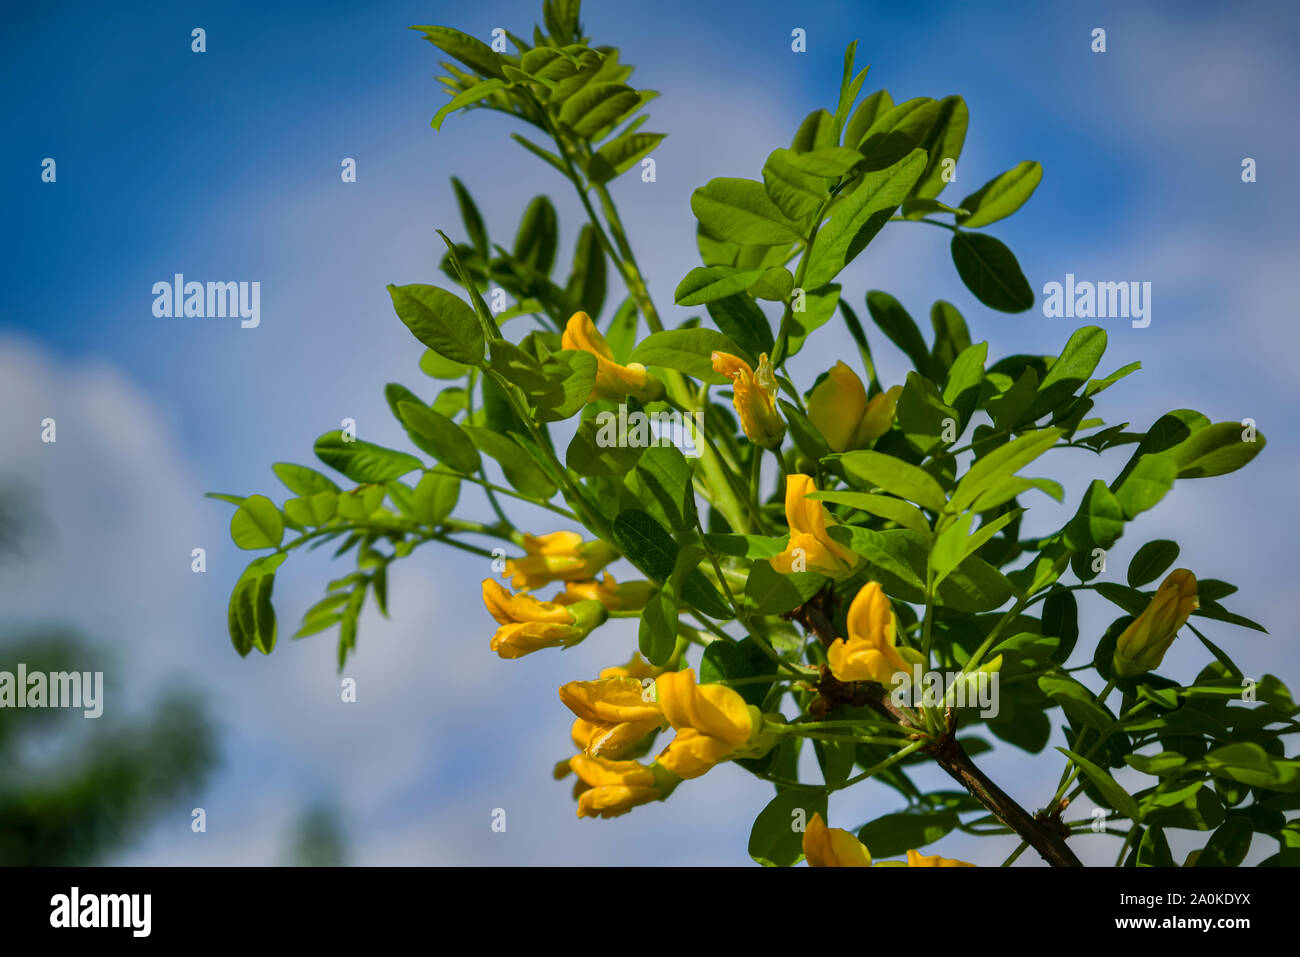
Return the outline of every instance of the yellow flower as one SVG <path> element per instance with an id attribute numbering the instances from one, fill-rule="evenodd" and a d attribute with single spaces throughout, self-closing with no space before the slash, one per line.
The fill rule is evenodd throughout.
<path id="1" fill-rule="evenodd" d="M 668 723 L 679 733 L 658 758 L 658 763 L 681 778 L 687 779 L 700 776 L 716 764 L 725 760 L 749 741 L 755 725 L 750 707 L 737 692 L 721 684 L 696 685 L 694 669 L 661 674 L 656 681 L 658 704 Z"/>
<path id="2" fill-rule="evenodd" d="M 841 681 L 875 681 L 889 688 L 894 682 L 894 675 L 899 672 L 910 673 L 912 663 L 903 656 L 908 653 L 919 661 L 920 656 L 907 647 L 901 650 L 895 645 L 896 625 L 891 603 L 878 582 L 868 582 L 859 591 L 850 606 L 847 616 L 848 640 L 837 638 L 826 651 L 832 675 Z"/>
<path id="3" fill-rule="evenodd" d="M 812 478 L 806 475 L 792 474 L 787 477 L 785 509 L 790 532 L 790 541 L 785 551 L 770 560 L 773 569 L 783 573 L 806 571 L 818 572 L 840 580 L 850 575 L 858 560 L 857 555 L 829 537 L 828 526 L 835 524 L 820 501 L 808 499 L 808 495 L 817 490 Z"/>
<path id="4" fill-rule="evenodd" d="M 602 580 L 577 581 L 567 582 L 565 590 L 556 594 L 552 601 L 565 605 L 584 600 L 598 600 L 610 611 L 620 610 L 633 611 L 642 609 L 655 590 L 655 586 L 649 581 L 637 581 L 618 584 L 607 571 Z"/>
<path id="5" fill-rule="evenodd" d="M 635 761 L 619 761 L 583 755 L 576 755 L 569 760 L 571 768 L 586 787 L 578 796 L 578 817 L 593 817 L 610 818 L 626 813 L 636 806 L 660 799 L 661 795 L 654 770 Z"/>
<path id="6" fill-rule="evenodd" d="M 925 856 L 914 850 L 907 850 L 907 866 L 912 867 L 973 867 L 977 865 L 966 862 L 944 858 L 940 856 Z"/>
<path id="7" fill-rule="evenodd" d="M 645 678 L 654 678 L 663 672 L 663 668 L 652 665 L 644 660 L 638 652 L 633 652 L 629 661 L 624 665 L 603 669 L 599 674 L 600 678 L 631 677 L 641 680 Z"/>
<path id="8" fill-rule="evenodd" d="M 715 351 L 712 355 L 712 366 L 715 371 L 731 379 L 733 386 L 733 405 L 739 417 L 746 436 L 756 444 L 769 448 L 779 446 L 787 427 L 776 409 L 777 385 L 773 368 L 766 354 L 761 355 L 757 371 L 753 370 L 744 360 L 731 354 Z"/>
<path id="9" fill-rule="evenodd" d="M 500 625 L 492 639 L 490 648 L 504 658 L 517 658 L 545 647 L 570 646 L 580 641 L 608 617 L 608 611 L 598 602 L 582 602 L 568 607 L 538 600 L 527 594 L 512 594 L 495 580 L 485 579 L 482 584 L 483 600 L 489 612 Z"/>
<path id="10" fill-rule="evenodd" d="M 1191 613 L 1199 607 L 1196 577 L 1188 569 L 1175 569 L 1162 583 L 1148 605 L 1118 638 L 1113 658 L 1113 668 L 1118 677 L 1129 678 L 1158 667 L 1180 628 L 1185 624 Z"/>
<path id="11" fill-rule="evenodd" d="M 580 534 L 570 531 L 559 531 L 543 536 L 524 535 L 525 557 L 507 560 L 502 577 L 512 576 L 511 585 L 517 589 L 533 589 L 555 581 L 577 581 L 593 579 L 597 573 L 618 556 L 617 550 L 601 540 L 584 542 Z"/>
<path id="12" fill-rule="evenodd" d="M 661 382 L 653 376 L 639 363 L 621 365 L 614 361 L 613 354 L 604 337 L 597 329 L 588 314 L 580 311 L 575 313 L 568 322 L 562 336 L 562 349 L 588 352 L 596 356 L 597 366 L 596 379 L 588 401 L 599 399 L 619 399 L 630 393 L 643 403 L 660 398 L 664 390 Z"/>
<path id="13" fill-rule="evenodd" d="M 897 401 L 902 392 L 902 386 L 896 386 L 868 400 L 862 380 L 841 360 L 813 390 L 808 399 L 808 418 L 821 433 L 832 450 L 836 452 L 862 448 L 888 431 L 892 427 Z"/>
<path id="14" fill-rule="evenodd" d="M 810 867 L 870 867 L 872 862 L 870 852 L 853 834 L 841 828 L 828 828 L 819 813 L 814 813 L 804 832 L 802 845 L 804 855 Z"/>
<path id="15" fill-rule="evenodd" d="M 589 756 L 616 757 L 628 751 L 647 734 L 662 727 L 666 722 L 659 705 L 648 696 L 640 680 L 633 677 L 613 677 L 592 681 L 572 681 L 558 689 L 563 703 L 578 717 L 572 732 L 575 743 Z"/>

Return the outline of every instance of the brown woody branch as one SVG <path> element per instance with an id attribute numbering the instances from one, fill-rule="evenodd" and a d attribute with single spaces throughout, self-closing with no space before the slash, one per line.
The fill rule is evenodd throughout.
<path id="1" fill-rule="evenodd" d="M 950 708 L 944 732 L 923 750 L 987 809 L 1035 850 L 1052 866 L 1083 866 L 1068 845 L 1059 823 L 1047 818 L 1040 819 L 1030 814 L 979 770 L 955 736 L 955 717 Z M 891 720 L 906 726 L 917 727 L 908 715 L 896 707 L 880 685 L 872 682 L 840 682 L 823 666 L 817 697 L 810 706 L 810 714 L 820 717 L 842 705 L 869 706 Z M 785 615 L 790 620 L 799 622 L 827 648 L 838 637 L 833 622 L 835 603 L 833 592 L 828 587 Z M 918 733 L 925 734 L 925 728 L 917 728 Z"/>

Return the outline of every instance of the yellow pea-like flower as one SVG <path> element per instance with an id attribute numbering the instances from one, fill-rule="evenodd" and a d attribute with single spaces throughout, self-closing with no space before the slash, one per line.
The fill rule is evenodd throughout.
<path id="1" fill-rule="evenodd" d="M 907 850 L 907 867 L 974 867 L 974 864 L 953 859 L 948 859 L 937 855 L 931 856 L 925 856 L 914 850 Z"/>
<path id="2" fill-rule="evenodd" d="M 1127 678 L 1152 670 L 1159 666 L 1178 631 L 1186 622 L 1191 613 L 1199 607 L 1196 577 L 1188 569 L 1176 569 L 1167 576 L 1148 605 L 1118 638 L 1112 662 L 1114 671 L 1118 677 Z"/>
<path id="3" fill-rule="evenodd" d="M 833 451 L 838 452 L 862 448 L 887 432 L 892 426 L 898 400 L 903 389 L 899 385 L 868 399 L 862 381 L 848 365 L 840 360 L 813 390 L 808 399 L 808 418 L 821 433 Z"/>
<path id="4" fill-rule="evenodd" d="M 502 577 L 512 577 L 511 585 L 517 589 L 534 589 L 555 581 L 571 582 L 593 579 L 605 566 L 618 557 L 618 552 L 614 547 L 600 540 L 584 541 L 581 535 L 572 531 L 559 531 L 542 536 L 524 535 L 525 556 L 507 560 Z"/>
<path id="5" fill-rule="evenodd" d="M 589 756 L 617 757 L 629 750 L 647 734 L 664 726 L 667 722 L 660 707 L 649 695 L 639 679 L 632 677 L 612 677 L 598 680 L 569 682 L 558 690 L 561 700 L 579 719 L 572 732 L 575 743 Z"/>
<path id="6" fill-rule="evenodd" d="M 552 600 L 560 604 L 571 604 L 584 600 L 598 600 L 609 610 L 637 611 L 643 608 L 657 588 L 650 581 L 636 581 L 619 584 L 607 571 L 601 580 L 577 581 L 567 582 L 564 591 L 557 593 Z"/>
<path id="7" fill-rule="evenodd" d="M 661 674 L 656 681 L 658 705 L 667 721 L 678 733 L 659 757 L 657 762 L 682 779 L 699 777 L 716 764 L 728 759 L 734 752 L 745 746 L 754 730 L 755 720 L 750 707 L 736 691 L 720 684 L 696 684 L 693 668 Z"/>
<path id="8" fill-rule="evenodd" d="M 599 678 L 630 677 L 640 680 L 647 678 L 654 678 L 663 672 L 663 668 L 651 664 L 642 657 L 639 652 L 633 652 L 631 657 L 626 664 L 603 669 L 599 674 Z"/>
<path id="9" fill-rule="evenodd" d="M 621 815 L 642 804 L 658 800 L 663 796 L 654 770 L 636 761 L 621 761 L 583 755 L 576 755 L 570 759 L 570 766 L 585 788 L 578 795 L 578 817 L 593 817 L 608 818 Z"/>
<path id="10" fill-rule="evenodd" d="M 804 856 L 810 867 L 869 867 L 873 863 L 868 848 L 851 833 L 841 828 L 828 828 L 819 812 L 815 814 L 807 823 L 802 842 Z"/>
<path id="11" fill-rule="evenodd" d="M 601 603 L 594 601 L 582 602 L 568 606 L 538 600 L 527 594 L 513 594 L 493 579 L 485 579 L 482 584 L 483 600 L 489 612 L 500 626 L 492 638 L 490 648 L 503 658 L 517 658 L 543 648 L 576 644 L 607 619 L 608 613 Z"/>
<path id="12" fill-rule="evenodd" d="M 809 494 L 817 491 L 813 479 L 807 475 L 793 474 L 787 476 L 785 510 L 790 532 L 790 541 L 785 551 L 770 560 L 772 567 L 782 573 L 809 571 L 821 573 L 839 579 L 849 577 L 858 561 L 857 555 L 831 538 L 827 529 L 835 523 L 820 501 L 807 498 Z"/>
<path id="13" fill-rule="evenodd" d="M 878 582 L 869 582 L 860 589 L 850 606 L 847 617 L 848 640 L 837 638 L 827 650 L 827 657 L 833 675 L 841 681 L 874 681 L 891 688 L 896 672 L 910 673 L 912 662 L 921 659 L 912 649 L 899 649 L 896 645 L 896 622 L 891 603 Z"/>
<path id="14" fill-rule="evenodd" d="M 612 350 L 587 313 L 579 311 L 570 318 L 562 335 L 562 347 L 567 350 L 578 350 L 590 353 L 596 357 L 597 365 L 596 379 L 588 401 L 599 399 L 618 399 L 631 394 L 643 403 L 663 397 L 663 384 L 639 363 L 619 364 L 614 360 Z"/>
<path id="15" fill-rule="evenodd" d="M 777 385 L 773 368 L 766 354 L 761 355 L 758 370 L 752 369 L 744 360 L 731 354 L 715 351 L 711 357 L 714 371 L 726 376 L 733 382 L 733 405 L 740 419 L 743 430 L 750 440 L 763 447 L 772 448 L 779 445 L 787 428 L 776 407 Z"/>

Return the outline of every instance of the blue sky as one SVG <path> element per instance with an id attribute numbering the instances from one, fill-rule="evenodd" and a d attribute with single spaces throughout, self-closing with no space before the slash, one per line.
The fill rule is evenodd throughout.
<path id="1" fill-rule="evenodd" d="M 228 542 L 226 506 L 200 498 L 205 490 L 275 492 L 271 461 L 310 461 L 314 437 L 352 416 L 366 439 L 399 445 L 381 387 L 396 380 L 433 396 L 416 366 L 420 350 L 391 312 L 386 283 L 439 282 L 437 227 L 461 232 L 447 178 L 458 174 L 475 194 L 496 242 L 509 243 L 527 199 L 545 191 L 561 212 L 561 262 L 567 261 L 582 212 L 566 183 L 509 141 L 510 120 L 484 111 L 454 115 L 437 134 L 428 120 L 445 99 L 432 79 L 440 55 L 407 25 L 440 22 L 486 38 L 496 25 L 526 35 L 541 9 L 534 3 L 200 4 L 22 8 L 1 42 L 9 148 L 2 152 L 7 280 L 0 288 L 0 472 L 34 488 L 46 527 L 29 563 L 0 579 L 6 617 L 16 622 L 64 619 L 132 652 L 131 683 L 139 692 L 182 677 L 206 689 L 224 729 L 225 765 L 200 802 L 209 810 L 209 834 L 191 835 L 188 812 L 160 825 L 129 861 L 269 863 L 295 809 L 320 796 L 337 803 L 346 816 L 356 859 L 365 863 L 736 863 L 768 790 L 729 766 L 618 822 L 574 821 L 566 786 L 549 780 L 550 764 L 567 753 L 567 719 L 553 688 L 625 657 L 633 633 L 615 628 L 572 652 L 503 663 L 486 651 L 491 622 L 473 595 L 486 570 L 425 549 L 394 578 L 392 621 L 363 621 L 356 705 L 340 704 L 330 636 L 283 645 L 268 659 L 238 661 L 225 635 L 225 598 L 246 557 Z M 1297 11 L 1293 4 L 932 4 L 728 3 L 589 4 L 582 21 L 596 42 L 620 45 L 639 85 L 661 91 L 646 129 L 666 132 L 653 185 L 628 176 L 614 190 L 657 301 L 672 323 L 692 313 L 672 306 L 672 289 L 696 262 L 689 192 L 713 176 L 754 176 L 810 110 L 835 105 L 844 45 L 859 38 L 858 65 L 872 64 L 865 91 L 887 87 L 895 97 L 964 95 L 972 117 L 952 202 L 1024 158 L 1044 164 L 1044 182 L 1020 214 L 988 230 L 1014 248 L 1035 291 L 1071 272 L 1081 279 L 1151 281 L 1154 321 L 1143 331 L 1112 320 L 1104 373 L 1139 358 L 1145 369 L 1104 395 L 1097 414 L 1143 428 L 1169 408 L 1195 407 L 1216 420 L 1254 417 L 1271 444 L 1252 468 L 1223 479 L 1187 483 L 1132 527 L 1112 557 L 1120 573 L 1141 541 L 1176 536 L 1188 568 L 1241 585 L 1231 606 L 1274 627 L 1270 637 L 1222 628 L 1209 633 L 1250 669 L 1294 676 L 1300 663 L 1287 622 L 1296 446 L 1294 179 Z M 902 224 L 887 229 L 842 277 L 852 304 L 883 287 L 922 320 L 935 298 L 954 301 L 992 354 L 1059 351 L 1076 321 L 989 312 L 959 285 L 942 231 Z M 150 287 L 179 271 L 191 279 L 260 281 L 262 324 L 154 318 Z M 341 566 L 294 557 L 276 587 L 282 622 L 294 621 Z M 989 765 L 1027 805 L 1046 800 L 1060 765 L 1002 756 Z M 852 347 L 841 330 L 821 335 L 791 366 L 804 385 Z M 867 788 L 832 806 L 833 823 L 851 827 L 896 807 L 890 793 Z M 1057 475 L 1072 488 L 1123 463 L 1064 460 Z M 1170 654 L 1170 673 L 1190 678 L 1203 662 L 1193 643 Z M 901 381 L 905 360 L 873 338 L 885 381 Z M 41 446 L 37 422 L 48 414 L 60 422 L 57 446 Z M 208 573 L 190 574 L 189 552 L 207 547 Z M 493 807 L 511 815 L 505 836 L 488 830 Z M 790 52 L 791 28 L 807 30 L 808 53 Z M 1257 159 L 1259 182 L 1241 183 L 1240 161 Z M 1089 51 L 1092 28 L 1107 29 L 1107 53 Z M 191 28 L 207 30 L 207 53 L 190 52 Z M 342 158 L 357 159 L 358 182 L 340 182 Z M 40 161 L 57 160 L 57 183 L 40 182 Z M 1032 520 L 1059 524 L 1061 514 L 1043 506 Z"/>

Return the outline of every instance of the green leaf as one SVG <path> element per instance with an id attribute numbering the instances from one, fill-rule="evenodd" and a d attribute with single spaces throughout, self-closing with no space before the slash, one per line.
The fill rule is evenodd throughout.
<path id="1" fill-rule="evenodd" d="M 314 448 L 315 454 L 324 463 L 357 483 L 379 483 L 398 478 L 412 471 L 423 468 L 423 463 L 416 457 L 357 439 L 345 440 L 342 431 L 335 430 L 324 434 L 317 439 Z"/>
<path id="2" fill-rule="evenodd" d="M 877 326 L 911 361 L 915 370 L 927 377 L 930 373 L 932 361 L 929 350 L 916 323 L 898 301 L 889 294 L 875 289 L 867 294 L 866 301 L 869 313 Z"/>
<path id="3" fill-rule="evenodd" d="M 756 298 L 771 301 L 784 301 L 789 297 L 794 285 L 794 278 L 790 271 L 783 266 L 773 266 L 766 269 L 748 289 L 749 293 Z"/>
<path id="4" fill-rule="evenodd" d="M 462 428 L 477 449 L 495 459 L 500 466 L 508 482 L 524 495 L 548 502 L 556 493 L 557 487 L 547 475 L 515 438 L 503 435 L 486 428 L 466 425 Z"/>
<path id="5" fill-rule="evenodd" d="M 1119 503 L 1126 518 L 1131 519 L 1154 506 L 1170 491 L 1178 475 L 1178 464 L 1169 454 L 1144 454 L 1137 459 L 1134 467 L 1124 475 L 1112 489 L 1115 498 Z"/>
<path id="6" fill-rule="evenodd" d="M 949 96 L 939 102 L 939 114 L 920 146 L 927 151 L 927 166 L 912 193 L 912 197 L 931 198 L 938 196 L 947 185 L 944 175 L 955 164 L 961 153 L 969 123 L 968 107 L 960 96 Z"/>
<path id="7" fill-rule="evenodd" d="M 622 135 L 605 143 L 588 163 L 586 174 L 591 183 L 598 184 L 607 182 L 629 169 L 646 156 L 665 138 L 665 134 L 637 132 Z"/>
<path id="8" fill-rule="evenodd" d="M 958 355 L 971 345 L 969 330 L 960 312 L 950 303 L 940 300 L 933 304 L 930 314 L 931 323 L 935 334 L 933 347 L 931 351 L 932 371 L 936 382 L 944 378 Z"/>
<path id="9" fill-rule="evenodd" d="M 1072 721 L 1084 724 L 1099 731 L 1105 731 L 1115 722 L 1105 709 L 1094 701 L 1094 694 L 1079 682 L 1068 676 L 1050 674 L 1041 676 L 1036 680 L 1040 689 L 1057 703 Z"/>
<path id="10" fill-rule="evenodd" d="M 982 227 L 1011 215 L 1030 198 L 1042 178 L 1042 168 L 1039 163 L 1025 160 L 1012 169 L 999 175 L 962 201 L 960 207 L 969 211 L 969 215 L 958 217 L 958 224 L 970 228 Z"/>
<path id="11" fill-rule="evenodd" d="M 984 365 L 987 357 L 988 345 L 986 341 L 966 347 L 953 361 L 949 369 L 942 397 L 945 403 L 957 411 L 959 418 L 959 434 L 969 422 L 976 408 L 984 379 Z"/>
<path id="12" fill-rule="evenodd" d="M 284 485 L 298 496 L 307 496 L 326 491 L 339 492 L 338 486 L 325 475 L 309 467 L 288 463 L 277 463 L 272 466 L 273 471 Z"/>
<path id="13" fill-rule="evenodd" d="M 773 246 L 798 241 L 801 237 L 800 233 L 768 196 L 764 185 L 756 181 L 736 178 L 714 178 L 691 195 L 691 208 L 703 227 L 715 238 L 741 245 Z"/>
<path id="14" fill-rule="evenodd" d="M 582 420 L 566 451 L 566 465 L 578 474 L 586 476 L 625 476 L 637 463 L 646 450 L 646 445 L 651 439 L 646 435 L 646 443 L 642 443 L 634 431 L 620 433 L 619 417 L 610 410 Z"/>
<path id="15" fill-rule="evenodd" d="M 862 251 L 893 214 L 924 170 L 925 156 L 923 151 L 915 150 L 887 168 L 865 174 L 854 191 L 835 206 L 830 220 L 819 232 L 809 257 L 804 288 L 815 289 L 829 282 Z"/>
<path id="16" fill-rule="evenodd" d="M 560 121 L 571 128 L 578 136 L 585 139 L 594 137 L 604 129 L 611 126 L 641 105 L 641 95 L 635 90 L 621 83 L 607 82 L 603 83 L 590 83 L 567 99 L 560 111 Z"/>
<path id="17" fill-rule="evenodd" d="M 284 513 L 291 520 L 302 526 L 319 527 L 332 519 L 337 512 L 337 492 L 323 491 L 313 495 L 290 499 L 284 503 Z"/>
<path id="18" fill-rule="evenodd" d="M 792 301 L 793 309 L 789 319 L 787 353 L 787 359 L 797 354 L 802 348 L 808 336 L 823 325 L 834 315 L 839 299 L 841 288 L 838 284 L 827 284 L 817 288 L 805 291 L 802 298 L 797 294 Z"/>
<path id="19" fill-rule="evenodd" d="M 1136 867 L 1171 867 L 1175 866 L 1171 851 L 1162 829 L 1158 827 L 1149 827 L 1144 831 L 1136 852 Z"/>
<path id="20" fill-rule="evenodd" d="M 1124 790 L 1107 771 L 1083 757 L 1065 748 L 1056 748 L 1074 761 L 1081 771 L 1094 785 L 1111 807 L 1123 814 L 1135 823 L 1141 820 L 1141 811 L 1135 799 Z"/>
<path id="21" fill-rule="evenodd" d="M 679 549 L 672 537 L 650 514 L 641 509 L 625 509 L 613 520 L 612 531 L 617 545 L 630 562 L 656 583 L 664 583 L 671 576 Z"/>
<path id="22" fill-rule="evenodd" d="M 418 436 L 426 450 L 441 462 L 464 474 L 476 473 L 481 465 L 481 459 L 473 444 L 460 426 L 446 417 L 421 404 L 400 402 L 398 406 L 399 417 L 413 437 Z"/>
<path id="23" fill-rule="evenodd" d="M 984 304 L 996 310 L 1015 313 L 1029 310 L 1035 302 L 1034 294 L 1014 255 L 1008 247 L 992 236 L 959 232 L 954 235 L 951 244 L 952 259 L 960 277 L 969 290 Z"/>
<path id="24" fill-rule="evenodd" d="M 752 357 L 764 353 L 772 354 L 774 346 L 774 339 L 771 327 L 765 315 L 756 303 L 747 295 L 742 293 L 707 302 L 706 307 L 710 316 L 721 332 Z"/>
<path id="25" fill-rule="evenodd" d="M 811 499 L 849 506 L 892 521 L 919 534 L 928 536 L 931 530 L 929 523 L 924 514 L 913 506 L 897 498 L 869 493 L 845 491 L 818 491 L 806 496 Z"/>
<path id="26" fill-rule="evenodd" d="M 287 553 L 280 552 L 260 557 L 250 562 L 233 588 L 228 608 L 228 630 L 234 646 L 242 658 L 255 647 L 268 655 L 274 647 L 276 635 L 276 621 L 271 599 L 276 571 L 287 557 Z"/>
<path id="27" fill-rule="evenodd" d="M 874 859 L 899 855 L 935 842 L 957 827 L 959 822 L 957 813 L 949 808 L 937 810 L 919 810 L 884 815 L 864 825 L 858 832 L 858 838 L 870 851 Z"/>
<path id="28" fill-rule="evenodd" d="M 713 370 L 711 355 L 715 350 L 737 355 L 753 365 L 755 360 L 728 337 L 714 330 L 702 328 L 667 330 L 651 334 L 638 345 L 630 360 L 648 366 L 661 366 L 678 370 L 706 382 L 721 384 L 729 382 L 728 378 Z"/>
<path id="29" fill-rule="evenodd" d="M 1178 543 L 1168 540 L 1154 540 L 1143 545 L 1134 556 L 1129 565 L 1127 572 L 1127 578 L 1129 585 L 1136 588 L 1152 582 L 1168 569 L 1177 560 L 1180 550 Z"/>
<path id="30" fill-rule="evenodd" d="M 768 196 L 776 206 L 791 222 L 801 223 L 813 216 L 826 198 L 831 179 L 809 172 L 796 162 L 800 154 L 791 150 L 777 149 L 771 153 L 762 170 L 764 185 Z"/>
<path id="31" fill-rule="evenodd" d="M 490 252 L 487 232 L 480 213 L 469 192 L 460 180 L 453 176 L 451 182 L 457 201 L 458 207 L 470 241 L 480 256 L 486 260 Z"/>
<path id="32" fill-rule="evenodd" d="M 430 471 L 425 473 L 417 484 L 412 495 L 412 506 L 418 521 L 425 525 L 434 526 L 441 524 L 453 511 L 458 500 L 460 488 L 460 480 L 455 476 L 444 472 Z"/>
<path id="33" fill-rule="evenodd" d="M 677 305 L 689 306 L 702 304 L 744 292 L 762 272 L 762 269 L 739 270 L 731 266 L 720 265 L 693 268 L 677 287 L 673 296 Z"/>
<path id="34" fill-rule="evenodd" d="M 467 365 L 447 359 L 430 349 L 426 349 L 420 359 L 420 370 L 432 378 L 444 380 L 456 380 L 464 377 L 471 367 Z"/>
<path id="35" fill-rule="evenodd" d="M 857 483 L 879 488 L 934 511 L 942 510 L 945 503 L 945 496 L 942 488 L 931 475 L 918 467 L 886 454 L 870 450 L 862 450 L 829 457 L 838 460 L 849 479 Z"/>
<path id="36" fill-rule="evenodd" d="M 866 97 L 858 106 L 845 127 L 843 140 L 845 145 L 856 147 L 866 133 L 879 118 L 894 108 L 894 103 L 888 91 L 880 90 Z"/>
<path id="37" fill-rule="evenodd" d="M 1252 828 L 1250 820 L 1244 817 L 1230 816 L 1214 833 L 1195 861 L 1195 867 L 1236 867 L 1240 865 L 1249 851 L 1252 840 Z"/>
<path id="38" fill-rule="evenodd" d="M 971 506 L 981 494 L 990 488 L 999 480 L 1016 472 L 1052 447 L 1061 434 L 1061 429 L 1051 428 L 1026 433 L 978 459 L 970 468 L 958 484 L 948 505 L 948 510 L 953 513 L 959 513 Z"/>
<path id="39" fill-rule="evenodd" d="M 595 356 L 591 353 L 579 350 L 564 350 L 551 354 L 541 365 L 543 373 L 557 387 L 551 395 L 537 402 L 539 420 L 543 422 L 561 421 L 579 412 L 586 404 L 595 382 L 598 364 Z"/>
<path id="40" fill-rule="evenodd" d="M 777 794 L 758 815 L 753 824 L 748 844 L 748 851 L 752 859 L 764 866 L 788 867 L 798 863 L 803 857 L 802 845 L 804 829 L 816 813 L 825 819 L 827 815 L 827 797 L 823 790 L 790 788 Z"/>
<path id="41" fill-rule="evenodd" d="M 554 264 L 558 243 L 558 224 L 555 209 L 547 197 L 539 195 L 531 201 L 522 218 L 514 241 L 513 254 L 515 261 L 533 269 L 542 276 L 548 276 Z"/>
<path id="42" fill-rule="evenodd" d="M 414 26 L 410 28 L 423 32 L 427 40 L 437 47 L 483 76 L 492 77 L 502 77 L 502 58 L 486 44 L 476 38 L 451 28 L 440 26 Z"/>
<path id="43" fill-rule="evenodd" d="M 489 96 L 506 87 L 505 80 L 495 78 L 483 81 L 455 96 L 436 113 L 431 121 L 431 125 L 435 130 L 439 130 L 445 118 L 453 112 L 461 109 Z"/>
<path id="44" fill-rule="evenodd" d="M 823 588 L 828 580 L 825 576 L 812 572 L 796 572 L 784 574 L 775 570 L 767 560 L 757 560 L 752 567 L 745 587 L 745 600 L 754 613 L 765 615 L 781 614 L 794 608 L 806 601 Z"/>
<path id="45" fill-rule="evenodd" d="M 662 519 L 671 530 L 681 532 L 693 528 L 697 520 L 691 468 L 682 452 L 674 446 L 654 446 L 646 450 L 627 479 L 627 485 L 647 507 L 656 519 Z"/>
<path id="46" fill-rule="evenodd" d="M 955 429 L 958 419 L 958 412 L 944 403 L 932 382 L 916 372 L 909 372 L 902 392 L 897 403 L 896 418 L 908 445 L 924 456 L 934 455 L 947 444 L 944 435 Z"/>
<path id="47" fill-rule="evenodd" d="M 600 314 L 606 297 L 607 280 L 605 254 L 595 230 L 590 224 L 583 224 L 575 249 L 571 273 L 566 289 L 566 298 L 570 312 L 584 311 L 594 318 Z"/>
<path id="48" fill-rule="evenodd" d="M 1038 394 L 1026 418 L 1034 419 L 1057 408 L 1084 385 L 1095 370 L 1107 346 L 1107 336 L 1103 328 L 1088 326 L 1076 330 L 1071 336 L 1059 357 L 1053 362 L 1038 389 Z"/>
<path id="49" fill-rule="evenodd" d="M 278 548 L 283 538 L 284 526 L 283 516 L 270 499 L 261 495 L 253 495 L 246 499 L 232 516 L 230 530 L 233 541 L 240 549 Z"/>
<path id="50" fill-rule="evenodd" d="M 878 170 L 892 165 L 921 145 L 940 116 L 939 102 L 927 97 L 918 97 L 899 104 L 880 116 L 867 131 L 859 143 L 853 144 L 864 156 L 867 170 Z"/>
<path id="51" fill-rule="evenodd" d="M 930 568 L 933 576 L 933 582 L 936 586 L 968 556 L 974 553 L 1000 530 L 1023 513 L 1025 509 L 1013 509 L 991 521 L 985 523 L 972 534 L 970 528 L 974 518 L 973 513 L 967 513 L 947 527 L 936 539 L 931 554 Z"/>
<path id="52" fill-rule="evenodd" d="M 1224 422 L 1211 425 L 1197 431 L 1169 453 L 1175 457 L 1179 467 L 1177 478 L 1199 478 L 1227 474 L 1246 465 L 1263 449 L 1266 443 L 1262 433 L 1254 432 L 1253 442 L 1242 438 L 1246 431 L 1240 423 Z"/>
<path id="53" fill-rule="evenodd" d="M 389 284 L 388 289 L 398 316 L 418 340 L 430 349 L 448 359 L 465 364 L 477 365 L 483 362 L 484 340 L 482 330 L 473 310 L 455 295 L 437 287 L 420 284 L 397 286 Z"/>

